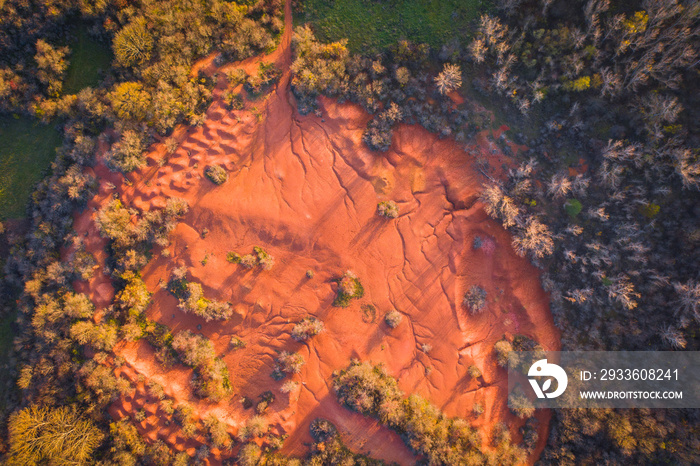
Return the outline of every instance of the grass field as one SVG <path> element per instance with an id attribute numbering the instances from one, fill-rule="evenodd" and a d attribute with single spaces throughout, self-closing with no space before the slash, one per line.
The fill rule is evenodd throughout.
<path id="1" fill-rule="evenodd" d="M 297 15 L 298 23 L 311 22 L 317 37 L 323 41 L 329 41 L 347 38 L 349 48 L 354 52 L 364 53 L 380 51 L 402 39 L 406 39 L 420 43 L 427 43 L 436 49 L 457 36 L 463 42 L 471 36 L 471 22 L 492 5 L 489 0 L 306 0 L 304 4 L 304 13 Z"/>
<path id="2" fill-rule="evenodd" d="M 27 203 L 34 186 L 43 176 L 55 157 L 55 148 L 61 146 L 61 136 L 53 124 L 45 125 L 27 117 L 16 118 L 10 115 L 0 115 L 0 219 L 24 217 Z M 108 70 L 112 59 L 110 47 L 93 39 L 85 26 L 80 25 L 75 28 L 76 40 L 70 44 L 72 53 L 69 58 L 70 63 L 64 84 L 64 93 L 73 94 L 88 86 L 96 86 L 100 80 L 100 70 Z"/>
<path id="3" fill-rule="evenodd" d="M 0 119 L 0 220 L 24 217 L 27 203 L 34 186 L 43 176 L 56 155 L 55 148 L 61 145 L 61 134 L 51 125 L 45 125 L 27 117 L 16 118 L 4 114 Z"/>
<path id="4" fill-rule="evenodd" d="M 75 32 L 77 39 L 69 45 L 71 49 L 71 53 L 68 59 L 70 63 L 68 68 L 64 85 L 64 94 L 75 94 L 85 87 L 90 86 L 94 87 L 99 83 L 100 77 L 100 70 L 107 71 L 110 67 L 112 56 L 111 50 L 108 45 L 97 41 L 89 35 L 87 28 L 81 25 L 77 27 Z"/>

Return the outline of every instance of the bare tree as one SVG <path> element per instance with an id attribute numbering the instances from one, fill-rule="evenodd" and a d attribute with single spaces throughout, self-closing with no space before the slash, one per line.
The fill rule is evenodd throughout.
<path id="1" fill-rule="evenodd" d="M 673 284 L 676 293 L 680 312 L 691 315 L 696 321 L 700 321 L 700 283 L 693 280 L 690 280 L 682 284 L 678 282 Z"/>
<path id="2" fill-rule="evenodd" d="M 524 228 L 517 232 L 513 240 L 513 246 L 517 254 L 523 257 L 528 253 L 532 253 L 534 257 L 541 258 L 549 255 L 553 252 L 554 244 L 551 234 L 548 227 L 531 216 L 528 220 Z"/>
<path id="3" fill-rule="evenodd" d="M 482 37 L 478 37 L 473 40 L 469 46 L 469 50 L 473 59 L 477 63 L 481 63 L 485 61 L 486 54 L 488 50 L 486 42 Z"/>
<path id="4" fill-rule="evenodd" d="M 677 329 L 671 326 L 669 326 L 661 329 L 660 334 L 663 341 L 669 344 L 672 348 L 677 349 L 685 349 L 687 342 L 683 334 Z"/>
<path id="5" fill-rule="evenodd" d="M 631 310 L 637 307 L 638 303 L 635 299 L 638 299 L 641 295 L 635 291 L 634 285 L 626 275 L 619 275 L 613 279 L 613 283 L 608 288 L 608 295 L 611 300 L 616 301 L 624 306 L 626 309 Z"/>
<path id="6" fill-rule="evenodd" d="M 686 148 L 681 148 L 673 151 L 676 171 L 681 178 L 683 186 L 688 189 L 700 189 L 700 157 L 694 155 L 690 149 Z"/>
<path id="7" fill-rule="evenodd" d="M 444 95 L 455 89 L 459 88 L 462 84 L 461 69 L 457 64 L 445 64 L 442 70 L 434 80 L 440 94 Z"/>
<path id="8" fill-rule="evenodd" d="M 550 196 L 556 199 L 559 199 L 565 197 L 570 193 L 572 189 L 572 185 L 571 181 L 566 173 L 562 172 L 557 174 L 553 175 L 547 187 L 547 191 Z"/>
<path id="9" fill-rule="evenodd" d="M 659 94 L 660 93 L 645 93 L 639 100 L 636 105 L 643 119 L 648 136 L 653 140 L 661 140 L 664 136 L 663 131 L 663 127 L 676 121 L 683 108 L 675 96 Z"/>

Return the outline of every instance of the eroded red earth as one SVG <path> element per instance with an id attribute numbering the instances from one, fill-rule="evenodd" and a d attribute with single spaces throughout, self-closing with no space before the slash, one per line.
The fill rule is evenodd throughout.
<path id="1" fill-rule="evenodd" d="M 148 342 L 121 343 L 114 349 L 127 363 L 116 371 L 136 382 L 137 392 L 114 403 L 109 412 L 117 419 L 143 407 L 148 415 L 137 427 L 148 438 L 165 440 L 177 449 L 193 453 L 198 439 L 185 440 L 174 424 L 167 426 L 155 400 L 145 394 L 144 383 L 152 379 L 163 385 L 169 397 L 192 404 L 201 419 L 212 412 L 229 425 L 232 435 L 254 413 L 240 404 L 241 396 L 255 397 L 269 389 L 278 395 L 266 415 L 275 432 L 288 434 L 283 453 L 305 455 L 309 422 L 320 416 L 335 422 L 349 448 L 402 464 L 414 464 L 415 458 L 395 433 L 338 405 L 330 384 L 331 372 L 346 367 L 352 358 L 384 364 L 405 392 L 421 394 L 449 415 L 467 418 L 485 435 L 496 422 L 506 421 L 516 437 L 521 422 L 507 409 L 507 373 L 497 366 L 492 345 L 505 335 L 525 334 L 550 350 L 559 349 L 559 337 L 548 308 L 548 297 L 540 287 L 538 270 L 514 253 L 508 233 L 486 215 L 478 199 L 482 181 L 463 145 L 439 138 L 419 127 L 403 125 L 396 130 L 391 150 L 372 154 L 360 140 L 368 116 L 357 106 L 321 99 L 321 116 L 299 116 L 289 89 L 289 16 L 286 36 L 277 52 L 264 60 L 275 60 L 286 71 L 275 91 L 237 111 L 226 111 L 218 90 L 202 127 L 177 129 L 180 146 L 162 167 L 156 161 L 166 155 L 160 144 L 149 155 L 149 167 L 125 180 L 99 164 L 95 170 L 101 181 L 100 192 L 76 220 L 75 229 L 86 236 L 86 246 L 104 263 L 104 244 L 94 224 L 95 213 L 116 192 L 125 203 L 142 211 L 162 207 L 169 196 L 187 199 L 191 209 L 172 234 L 168 256 L 158 249 L 142 275 L 154 297 L 147 315 L 177 332 L 186 329 L 208 336 L 229 368 L 234 395 L 216 404 L 195 399 L 189 384 L 192 372 L 182 365 L 167 371 L 157 363 Z M 208 322 L 178 310 L 176 298 L 162 288 L 178 265 L 186 265 L 189 278 L 202 284 L 207 297 L 233 303 L 235 313 L 230 320 Z M 307 362 L 293 380 L 300 381 L 299 389 L 285 396 L 278 391 L 282 383 L 270 378 L 274 359 L 280 350 L 299 351 Z M 348 269 L 358 274 L 366 295 L 346 308 L 332 307 L 336 285 L 331 281 Z M 258 244 L 276 258 L 272 270 L 249 269 L 225 261 L 228 250 L 247 255 Z M 294 323 L 311 314 L 325 322 L 325 331 L 304 344 L 293 341 L 289 335 Z M 109 279 L 100 272 L 91 281 L 75 285 L 91 295 L 99 308 L 110 304 L 113 294 Z M 472 318 L 461 305 L 463 294 L 472 284 L 484 287 L 489 295 L 487 311 Z M 229 181 L 218 187 L 202 176 L 206 165 L 221 164 L 230 174 Z M 400 207 L 400 217 L 392 221 L 376 215 L 378 201 L 395 200 Z M 383 321 L 384 314 L 393 308 L 405 315 L 401 325 L 392 331 Z M 544 446 L 549 413 L 539 412 L 541 441 L 533 461 Z M 498 148 L 480 137 L 470 149 L 490 154 Z M 375 321 L 363 317 L 362 304 L 372 304 L 377 310 Z M 247 347 L 234 350 L 228 345 L 233 334 L 245 340 Z M 213 450 L 209 462 L 216 463 L 234 453 Z M 491 245 L 475 251 L 471 244 L 477 234 Z M 475 363 L 484 375 L 475 381 L 466 372 Z M 471 411 L 478 401 L 485 411 L 478 417 Z M 255 61 L 249 60 L 243 65 L 255 69 Z M 310 280 L 304 273 L 309 269 L 316 273 Z"/>

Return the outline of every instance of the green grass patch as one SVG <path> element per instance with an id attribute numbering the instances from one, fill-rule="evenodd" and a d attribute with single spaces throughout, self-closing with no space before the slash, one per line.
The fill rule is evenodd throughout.
<path id="1" fill-rule="evenodd" d="M 68 58 L 69 64 L 64 85 L 64 94 L 75 94 L 87 86 L 96 87 L 100 81 L 100 71 L 105 72 L 109 70 L 112 59 L 112 54 L 111 49 L 108 45 L 97 40 L 90 35 L 86 25 L 79 25 L 76 31 L 76 40 L 69 44 L 72 52 Z"/>
<path id="2" fill-rule="evenodd" d="M 61 133 L 52 125 L 45 125 L 28 117 L 15 117 L 3 114 L 0 118 L 0 220 L 24 217 L 26 213 L 26 205 L 36 183 L 40 181 L 56 155 L 55 149 L 61 145 Z"/>
<path id="3" fill-rule="evenodd" d="M 490 8 L 492 3 L 488 0 L 306 0 L 304 4 L 304 12 L 296 17 L 300 23 L 310 22 L 317 37 L 324 42 L 347 38 L 350 51 L 365 54 L 382 50 L 402 39 L 406 39 L 418 43 L 426 43 L 433 47 L 438 48 L 456 36 L 465 42 L 473 32 L 472 21 Z"/>
<path id="4" fill-rule="evenodd" d="M 564 206 L 567 213 L 571 219 L 575 219 L 579 215 L 582 210 L 582 206 L 581 202 L 576 199 L 568 199 Z"/>

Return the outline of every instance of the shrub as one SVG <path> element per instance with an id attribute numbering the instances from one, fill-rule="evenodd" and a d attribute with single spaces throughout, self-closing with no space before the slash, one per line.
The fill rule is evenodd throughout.
<path id="1" fill-rule="evenodd" d="M 475 236 L 472 244 L 473 249 L 480 249 L 482 246 L 483 242 L 481 237 L 479 236 Z"/>
<path id="2" fill-rule="evenodd" d="M 253 438 L 261 437 L 267 432 L 268 428 L 268 423 L 263 417 L 259 416 L 253 416 L 246 422 L 245 426 L 240 429 L 237 436 L 241 442 L 245 442 Z"/>
<path id="3" fill-rule="evenodd" d="M 351 299 L 361 298 L 364 294 L 364 290 L 357 276 L 352 271 L 347 271 L 337 280 L 338 286 L 336 299 L 334 300 L 333 305 L 339 307 L 347 307 L 349 304 Z"/>
<path id="4" fill-rule="evenodd" d="M 508 404 L 512 412 L 520 418 L 524 419 L 532 417 L 535 411 L 535 408 L 532 402 L 527 397 L 519 386 L 508 396 Z"/>
<path id="5" fill-rule="evenodd" d="M 237 264 L 241 262 L 241 255 L 235 252 L 229 251 L 226 256 L 227 261 L 230 263 Z"/>
<path id="6" fill-rule="evenodd" d="M 230 342 L 230 346 L 235 349 L 244 348 L 246 345 L 245 341 L 236 336 L 232 336 Z"/>
<path id="7" fill-rule="evenodd" d="M 400 399 L 402 395 L 395 380 L 387 374 L 383 366 L 373 366 L 367 363 L 361 363 L 355 359 L 348 368 L 334 375 L 333 383 L 339 402 L 360 413 L 371 415 L 378 415 L 380 407 L 385 400 Z"/>
<path id="8" fill-rule="evenodd" d="M 307 317 L 295 325 L 291 333 L 292 338 L 297 341 L 304 341 L 320 333 L 324 328 L 323 322 L 313 317 Z"/>
<path id="9" fill-rule="evenodd" d="M 251 254 L 247 254 L 241 257 L 240 263 L 243 267 L 248 268 L 253 268 L 257 263 L 257 258 L 255 255 Z"/>
<path id="10" fill-rule="evenodd" d="M 313 278 L 315 275 L 314 271 L 310 269 L 306 271 L 305 276 L 309 279 Z"/>
<path id="11" fill-rule="evenodd" d="M 257 95 L 261 93 L 269 86 L 277 81 L 280 77 L 282 73 L 273 63 L 267 63 L 261 62 L 256 74 L 247 76 L 244 86 L 247 91 L 253 95 Z"/>
<path id="12" fill-rule="evenodd" d="M 234 87 L 244 82 L 248 76 L 244 69 L 240 68 L 235 68 L 226 72 L 226 77 L 230 85 Z"/>
<path id="13" fill-rule="evenodd" d="M 163 400 L 166 396 L 164 392 L 163 386 L 154 381 L 149 381 L 147 384 L 149 394 L 159 400 Z"/>
<path id="14" fill-rule="evenodd" d="M 139 316 L 145 311 L 150 303 L 151 295 L 141 277 L 133 272 L 127 271 L 122 274 L 120 278 L 127 283 L 122 290 L 118 292 L 115 298 L 115 303 L 122 309 L 126 311 L 133 316 Z"/>
<path id="15" fill-rule="evenodd" d="M 403 318 L 402 314 L 395 310 L 390 310 L 385 316 L 385 321 L 388 326 L 393 329 L 397 327 L 401 322 Z"/>
<path id="16" fill-rule="evenodd" d="M 265 413 L 270 405 L 274 402 L 275 398 L 274 394 L 270 391 L 265 391 L 260 397 L 261 399 L 256 406 L 256 414 L 261 415 Z"/>
<path id="17" fill-rule="evenodd" d="M 229 110 L 242 110 L 244 107 L 244 102 L 242 97 L 235 92 L 231 90 L 227 90 L 223 95 L 223 100 Z"/>
<path id="18" fill-rule="evenodd" d="M 481 377 L 482 373 L 480 369 L 475 365 L 471 365 L 468 369 L 469 376 L 475 379 Z"/>
<path id="19" fill-rule="evenodd" d="M 232 442 L 231 438 L 227 431 L 227 426 L 214 415 L 210 415 L 204 419 L 204 425 L 207 429 L 212 446 L 219 448 L 229 448 Z"/>
<path id="20" fill-rule="evenodd" d="M 194 334 L 187 329 L 176 334 L 172 342 L 172 348 L 177 351 L 182 361 L 186 364 L 193 367 L 198 367 L 203 365 L 214 359 L 216 355 L 213 344 L 210 340 L 203 336 Z"/>
<path id="21" fill-rule="evenodd" d="M 238 464 L 241 466 L 253 466 L 257 465 L 259 460 L 262 454 L 260 447 L 254 443 L 248 443 L 241 447 L 237 457 Z"/>
<path id="22" fill-rule="evenodd" d="M 146 417 L 146 412 L 143 408 L 139 410 L 134 414 L 134 420 L 138 422 L 140 422 L 144 421 Z"/>
<path id="23" fill-rule="evenodd" d="M 146 139 L 142 134 L 131 130 L 125 130 L 122 134 L 120 140 L 112 145 L 111 149 L 107 153 L 105 157 L 108 164 L 111 168 L 126 173 L 146 166 L 146 159 L 144 153 L 146 146 Z"/>
<path id="24" fill-rule="evenodd" d="M 305 362 L 303 356 L 297 353 L 290 353 L 286 351 L 282 351 L 276 360 L 273 371 L 271 375 L 274 379 L 279 380 L 285 377 L 286 374 L 295 374 L 300 372 L 301 368 Z"/>
<path id="25" fill-rule="evenodd" d="M 312 437 L 316 442 L 326 442 L 336 437 L 338 434 L 336 427 L 329 421 L 325 419 L 320 418 L 316 418 L 310 425 L 309 429 Z"/>
<path id="26" fill-rule="evenodd" d="M 280 392 L 287 394 L 292 392 L 298 388 L 299 384 L 298 382 L 294 381 L 285 381 L 280 388 Z"/>
<path id="27" fill-rule="evenodd" d="M 462 419 L 449 418 L 420 396 L 412 395 L 403 400 L 404 394 L 398 389 L 396 380 L 386 374 L 382 366 L 374 366 L 354 360 L 347 369 L 334 374 L 333 385 L 339 401 L 348 407 L 363 414 L 375 416 L 383 423 L 400 433 L 405 442 L 416 454 L 425 455 L 427 464 L 485 464 L 485 458 L 479 449 L 481 441 L 479 434 Z M 334 432 L 327 425 L 314 423 L 312 433 L 315 438 L 328 438 Z"/>
<path id="28" fill-rule="evenodd" d="M 581 202 L 575 199 L 568 199 L 564 206 L 567 213 L 571 219 L 576 218 L 582 210 L 582 206 Z"/>
<path id="29" fill-rule="evenodd" d="M 209 360 L 203 365 L 196 368 L 194 376 L 191 383 L 197 396 L 217 401 L 230 393 L 232 389 L 230 384 L 228 368 L 223 360 L 218 359 Z"/>
<path id="30" fill-rule="evenodd" d="M 514 352 L 511 343 L 506 340 L 500 340 L 494 344 L 494 350 L 496 351 L 498 364 L 502 367 L 507 367 L 512 366 L 514 357 Z"/>
<path id="31" fill-rule="evenodd" d="M 383 201 L 378 204 L 377 211 L 379 215 L 388 218 L 393 219 L 399 217 L 399 210 L 397 205 L 394 201 L 388 200 L 390 201 Z"/>
<path id="32" fill-rule="evenodd" d="M 185 312 L 194 314 L 205 319 L 207 322 L 213 320 L 226 320 L 232 315 L 233 311 L 229 303 L 206 299 L 201 284 L 194 282 L 187 282 L 183 274 L 183 269 L 179 268 L 174 271 L 173 276 L 169 282 L 168 288 L 180 301 L 178 307 Z"/>
<path id="33" fill-rule="evenodd" d="M 487 293 L 481 286 L 473 285 L 465 294 L 463 301 L 463 305 L 469 310 L 472 315 L 482 312 L 486 304 L 486 299 Z"/>
<path id="34" fill-rule="evenodd" d="M 262 248 L 258 246 L 254 246 L 254 253 L 257 259 L 257 263 L 265 270 L 270 270 L 274 264 L 274 257 L 269 254 Z"/>
<path id="35" fill-rule="evenodd" d="M 219 165 L 211 165 L 206 168 L 204 173 L 207 178 L 211 181 L 217 185 L 223 184 L 228 178 L 228 174 L 224 168 Z"/>

